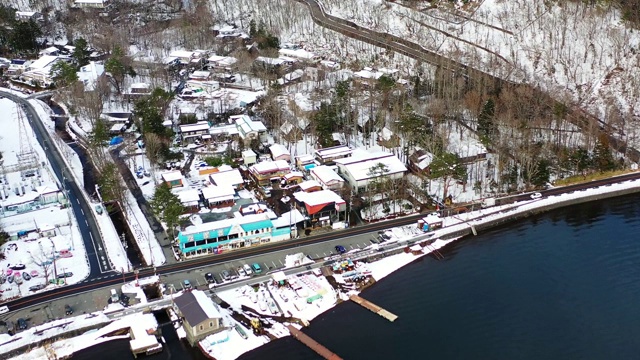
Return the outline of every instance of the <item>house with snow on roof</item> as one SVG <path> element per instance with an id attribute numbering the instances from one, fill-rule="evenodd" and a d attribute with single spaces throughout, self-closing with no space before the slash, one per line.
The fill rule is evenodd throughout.
<path id="1" fill-rule="evenodd" d="M 382 179 L 393 180 L 402 178 L 407 170 L 406 166 L 392 153 L 380 152 L 375 152 L 371 153 L 362 151 L 352 157 L 335 160 L 340 175 L 344 178 L 352 189 L 358 193 L 365 191 L 372 181 Z"/>
<path id="2" fill-rule="evenodd" d="M 80 71 L 77 72 L 78 79 L 83 83 L 85 91 L 94 91 L 98 82 L 102 77 L 104 73 L 104 64 L 91 61 L 90 63 L 80 68 Z"/>
<path id="3" fill-rule="evenodd" d="M 184 207 L 186 212 L 191 213 L 197 213 L 200 209 L 200 203 L 201 201 L 200 196 L 200 192 L 196 189 L 187 189 L 175 192 L 176 197 L 177 196 Z"/>
<path id="4" fill-rule="evenodd" d="M 320 183 L 315 180 L 308 180 L 300 183 L 298 185 L 301 191 L 310 193 L 311 192 L 319 191 L 323 189 Z"/>
<path id="5" fill-rule="evenodd" d="M 187 124 L 179 126 L 182 142 L 184 144 L 192 143 L 197 140 L 202 140 L 204 135 L 209 135 L 209 129 L 210 127 L 208 121 L 199 121 L 194 124 Z"/>
<path id="6" fill-rule="evenodd" d="M 31 20 L 36 21 L 40 21 L 44 20 L 42 14 L 38 12 L 26 11 L 16 11 L 15 14 L 15 19 L 18 21 L 27 21 L 27 22 Z"/>
<path id="7" fill-rule="evenodd" d="M 297 171 L 293 171 L 283 176 L 283 181 L 284 181 L 286 185 L 295 185 L 300 183 L 304 181 L 304 174 L 301 172 Z"/>
<path id="8" fill-rule="evenodd" d="M 206 67 L 212 70 L 217 71 L 233 71 L 236 67 L 237 59 L 233 57 L 213 55 L 206 59 L 206 63 L 207 61 Z"/>
<path id="9" fill-rule="evenodd" d="M 21 74 L 21 78 L 23 81 L 35 83 L 41 86 L 45 87 L 51 85 L 53 82 L 51 69 L 56 62 L 64 60 L 58 56 L 42 56 L 32 63 L 27 67 L 26 71 Z"/>
<path id="10" fill-rule="evenodd" d="M 350 157 L 352 154 L 352 149 L 347 146 L 342 145 L 338 146 L 330 147 L 315 150 L 314 154 L 316 159 L 320 164 L 325 165 L 331 165 L 335 164 L 335 160 Z"/>
<path id="11" fill-rule="evenodd" d="M 267 140 L 266 133 L 267 135 L 267 130 L 264 124 L 260 121 L 255 121 L 251 119 L 248 115 L 235 115 L 229 117 L 229 123 L 234 123 L 238 131 L 238 136 L 246 143 L 244 144 L 249 144 L 252 140 L 256 139 L 262 143 L 265 143 Z"/>
<path id="12" fill-rule="evenodd" d="M 209 175 L 209 179 L 211 183 L 217 186 L 229 186 L 234 189 L 238 190 L 244 188 L 244 179 L 242 175 L 238 169 L 228 169 L 222 170 L 222 167 L 220 167 L 218 172 L 214 172 Z"/>
<path id="13" fill-rule="evenodd" d="M 273 181 L 280 181 L 283 176 L 291 172 L 290 166 L 287 162 L 282 160 L 276 161 L 264 161 L 253 165 L 249 167 L 249 171 L 250 175 L 256 183 L 260 186 L 265 186 L 269 185 Z"/>
<path id="14" fill-rule="evenodd" d="M 218 254 L 222 252 L 267 243 L 273 241 L 278 241 L 290 239 L 291 231 L 289 227 L 281 229 L 275 228 L 268 213 L 258 213 L 210 222 L 190 226 L 179 232 L 176 241 L 181 254 L 185 258 L 210 254 Z"/>
<path id="15" fill-rule="evenodd" d="M 175 171 L 171 171 L 163 173 L 161 175 L 162 180 L 171 188 L 179 187 L 183 186 L 183 177 L 181 172 L 177 170 Z"/>
<path id="16" fill-rule="evenodd" d="M 310 177 L 317 181 L 321 185 L 323 189 L 328 189 L 338 191 L 342 189 L 346 181 L 335 171 L 330 166 L 322 165 L 310 169 Z"/>
<path id="17" fill-rule="evenodd" d="M 331 225 L 331 223 L 340 220 L 340 214 L 346 211 L 346 203 L 341 197 L 331 190 L 319 190 L 321 191 L 307 192 L 301 191 L 293 194 L 295 201 L 295 205 L 307 218 L 306 227 L 322 227 Z"/>
<path id="18" fill-rule="evenodd" d="M 186 337 L 192 347 L 207 336 L 218 332 L 224 330 L 221 314 L 208 296 L 203 292 L 199 290 L 186 291 L 180 296 L 173 300 L 175 310 L 180 318 L 183 319 L 183 327 L 186 333 Z"/>
<path id="19" fill-rule="evenodd" d="M 414 153 L 409 156 L 409 160 L 408 162 L 410 170 L 415 173 L 419 175 L 429 175 L 430 171 L 429 167 L 433 159 L 433 155 L 430 153 L 422 149 L 417 149 Z"/>
<path id="20" fill-rule="evenodd" d="M 289 151 L 284 145 L 275 143 L 277 144 L 270 145 L 269 150 L 271 154 L 271 158 L 275 161 L 279 160 L 283 160 L 288 162 L 291 160 L 291 156 Z"/>
<path id="21" fill-rule="evenodd" d="M 309 154 L 303 154 L 305 155 L 300 155 L 295 157 L 295 164 L 297 168 L 301 171 L 307 171 L 312 168 L 316 166 L 315 160 L 313 156 Z"/>
<path id="22" fill-rule="evenodd" d="M 106 8 L 109 4 L 109 0 L 75 0 L 74 4 L 75 4 L 76 7 L 85 8 L 91 8 L 102 9 Z"/>
<path id="23" fill-rule="evenodd" d="M 26 71 L 28 67 L 32 62 L 28 60 L 18 59 L 12 59 L 9 65 L 9 66 L 5 72 L 5 75 L 10 76 L 16 76 L 21 74 L 25 71 Z"/>
<path id="24" fill-rule="evenodd" d="M 60 54 L 60 49 L 54 46 L 50 46 L 52 47 L 49 47 L 40 51 L 39 51 L 38 55 L 41 56 L 59 56 Z"/>
<path id="25" fill-rule="evenodd" d="M 206 206 L 210 209 L 223 208 L 232 207 L 235 203 L 234 197 L 235 195 L 235 191 L 233 187 L 227 184 L 223 185 L 217 186 L 214 185 L 205 187 L 201 189 L 203 198 L 204 198 Z"/>

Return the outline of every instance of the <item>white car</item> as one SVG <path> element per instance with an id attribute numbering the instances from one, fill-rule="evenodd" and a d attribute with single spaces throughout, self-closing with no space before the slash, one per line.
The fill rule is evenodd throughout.
<path id="1" fill-rule="evenodd" d="M 530 195 L 531 199 L 538 199 L 542 198 L 542 194 L 538 192 L 536 192 Z"/>
<path id="2" fill-rule="evenodd" d="M 0 306 L 0 314 L 4 314 L 9 312 L 9 308 L 6 306 Z"/>
<path id="3" fill-rule="evenodd" d="M 247 275 L 244 269 L 242 268 L 244 267 L 239 267 L 237 270 L 239 276 L 243 277 Z"/>

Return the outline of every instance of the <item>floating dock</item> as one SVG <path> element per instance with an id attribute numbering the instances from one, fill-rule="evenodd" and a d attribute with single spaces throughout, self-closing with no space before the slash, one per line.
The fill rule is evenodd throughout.
<path id="1" fill-rule="evenodd" d="M 398 317 L 398 316 L 374 304 L 367 300 L 362 298 L 357 295 L 351 295 L 350 300 L 379 315 L 383 317 L 391 322 L 395 321 Z"/>
<path id="2" fill-rule="evenodd" d="M 302 332 L 291 325 L 286 325 L 291 334 L 295 338 L 313 350 L 318 354 L 324 358 L 328 360 L 342 360 L 342 358 L 337 355 Z"/>

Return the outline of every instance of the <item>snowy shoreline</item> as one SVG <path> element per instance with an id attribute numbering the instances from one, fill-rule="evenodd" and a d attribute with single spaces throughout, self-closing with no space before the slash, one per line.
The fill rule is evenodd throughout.
<path id="1" fill-rule="evenodd" d="M 640 179 L 622 182 L 559 195 L 553 195 L 543 199 L 522 201 L 507 205 L 498 206 L 458 215 L 443 218 L 443 228 L 425 234 L 415 225 L 408 225 L 391 229 L 393 236 L 384 252 L 393 254 L 372 262 L 364 263 L 365 272 L 371 275 L 377 282 L 394 272 L 436 250 L 465 237 L 472 232 L 472 227 L 483 230 L 525 217 L 562 207 L 640 192 Z M 247 285 L 217 292 L 218 296 L 231 305 L 231 309 L 240 309 L 242 305 L 257 308 L 258 304 L 255 299 L 262 295 L 260 302 L 276 303 L 281 309 L 291 313 L 292 317 L 310 321 L 338 304 L 338 299 L 346 300 L 350 294 L 358 294 L 362 291 L 351 290 L 346 292 L 334 289 L 324 276 L 317 277 L 308 271 L 302 271 L 298 274 L 287 276 L 293 282 L 301 282 L 325 290 L 324 297 L 311 305 L 298 309 L 294 304 L 296 297 L 291 290 L 274 288 L 262 282 L 259 291 L 252 292 Z M 211 335 L 199 344 L 206 356 L 212 356 L 219 360 L 235 359 L 245 352 L 253 350 L 268 342 L 265 337 L 248 334 L 248 339 L 242 339 L 232 327 L 240 324 L 225 314 L 224 319 L 233 325 L 226 331 Z M 382 255 L 375 244 L 363 251 L 345 254 L 340 260 L 364 258 Z M 290 335 L 282 323 L 274 322 L 271 332 L 277 338 Z M 258 316 L 269 314 L 266 310 L 256 311 Z M 343 275 L 334 275 L 338 281 Z M 26 355 L 19 359 L 32 359 Z M 97 343 L 82 346 L 89 347 Z M 73 342 L 73 338 L 65 341 Z M 307 296 L 303 294 L 302 301 Z M 427 239 L 436 239 L 431 242 Z M 406 252 L 409 247 L 412 251 Z M 291 301 L 284 300 L 288 297 Z"/>

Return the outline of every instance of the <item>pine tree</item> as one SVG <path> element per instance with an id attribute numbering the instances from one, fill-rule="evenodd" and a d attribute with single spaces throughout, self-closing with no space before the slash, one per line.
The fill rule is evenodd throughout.
<path id="1" fill-rule="evenodd" d="M 495 105 L 493 99 L 488 99 L 485 103 L 478 117 L 478 123 L 477 130 L 482 140 L 486 143 L 490 142 L 494 134 L 495 130 L 494 118 L 495 112 Z"/>
<path id="2" fill-rule="evenodd" d="M 616 164 L 610 149 L 609 144 L 609 139 L 605 134 L 601 134 L 598 138 L 594 149 L 593 160 L 595 168 L 602 172 L 610 171 L 615 170 Z"/>

